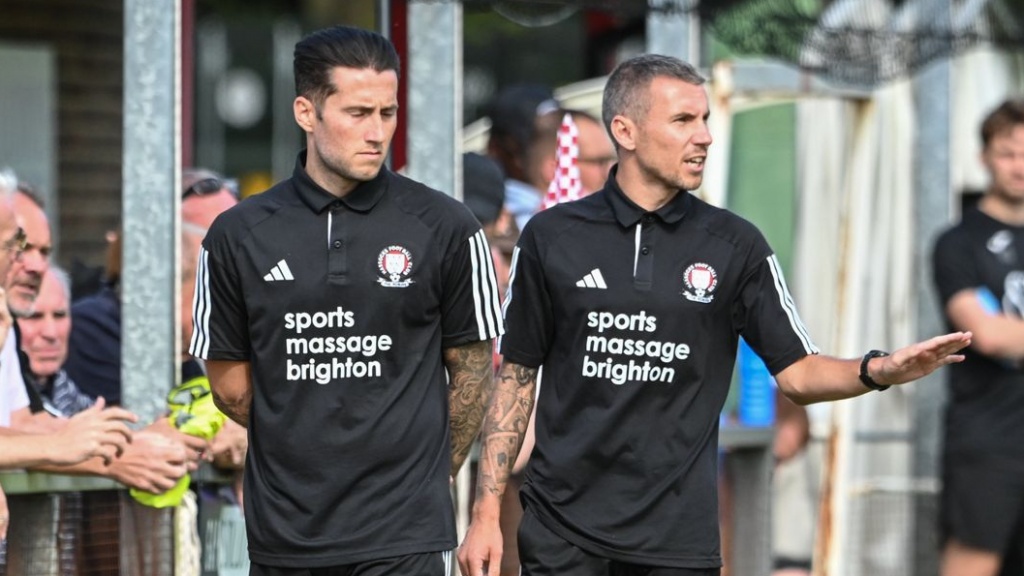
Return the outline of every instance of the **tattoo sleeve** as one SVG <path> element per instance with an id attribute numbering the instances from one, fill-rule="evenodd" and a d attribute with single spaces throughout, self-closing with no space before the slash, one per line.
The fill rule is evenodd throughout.
<path id="1" fill-rule="evenodd" d="M 504 490 L 522 443 L 532 413 L 538 369 L 507 362 L 502 364 L 495 386 L 495 390 L 485 416 L 483 430 L 482 448 L 477 489 L 478 498 L 487 492 L 500 497 Z"/>
<path id="2" fill-rule="evenodd" d="M 446 349 L 444 353 L 444 361 L 449 373 L 449 403 L 451 447 L 452 451 L 451 474 L 454 477 L 463 464 L 479 432 L 485 405 L 492 391 L 494 381 L 493 358 L 493 340 L 487 340 L 462 346 Z"/>

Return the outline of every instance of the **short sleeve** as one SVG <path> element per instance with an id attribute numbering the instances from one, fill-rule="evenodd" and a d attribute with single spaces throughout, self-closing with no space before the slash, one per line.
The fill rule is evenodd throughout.
<path id="1" fill-rule="evenodd" d="M 442 279 L 443 286 L 442 309 L 442 346 L 448 348 L 496 338 L 505 332 L 501 316 L 496 275 L 489 245 L 482 229 L 478 228 L 468 238 L 455 244 L 453 252 L 443 260 Z"/>
<path id="2" fill-rule="evenodd" d="M 971 253 L 971 243 L 964 238 L 951 231 L 942 235 L 935 244 L 932 255 L 933 273 L 934 283 L 943 308 L 953 296 L 964 289 L 976 288 L 983 284 Z"/>
<path id="3" fill-rule="evenodd" d="M 204 241 L 199 253 L 196 274 L 196 286 L 193 301 L 193 320 L 194 328 L 189 350 L 193 356 L 206 360 L 228 360 L 243 361 L 249 359 L 251 350 L 248 328 L 248 315 L 244 300 L 243 290 L 226 237 L 217 231 L 216 224 Z"/>
<path id="4" fill-rule="evenodd" d="M 743 337 L 764 361 L 771 374 L 775 375 L 805 356 L 819 353 L 800 317 L 785 280 L 781 266 L 775 254 L 771 253 L 767 256 L 753 261 L 747 276 L 741 288 L 736 313 Z"/>
<path id="5" fill-rule="evenodd" d="M 528 367 L 539 367 L 544 361 L 550 348 L 553 331 L 552 300 L 548 292 L 542 263 L 537 251 L 533 227 L 527 226 L 513 252 L 508 292 L 504 306 L 504 315 L 507 333 L 499 342 L 502 355 L 506 360 Z"/>

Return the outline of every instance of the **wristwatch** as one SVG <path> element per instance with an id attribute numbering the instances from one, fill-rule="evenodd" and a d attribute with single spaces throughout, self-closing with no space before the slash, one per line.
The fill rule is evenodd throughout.
<path id="1" fill-rule="evenodd" d="M 870 360 L 874 358 L 888 356 L 889 353 L 878 350 L 870 350 L 863 358 L 860 365 L 859 378 L 863 384 L 867 387 L 877 391 L 884 391 L 891 387 L 888 385 L 881 385 L 872 379 L 868 372 L 868 365 Z"/>

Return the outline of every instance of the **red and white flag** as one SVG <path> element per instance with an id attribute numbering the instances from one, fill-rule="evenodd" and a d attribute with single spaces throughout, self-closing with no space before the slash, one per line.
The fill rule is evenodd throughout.
<path id="1" fill-rule="evenodd" d="M 554 179 L 550 183 L 546 195 L 543 207 L 548 208 L 557 204 L 578 199 L 581 191 L 580 173 L 578 163 L 579 152 L 578 141 L 578 129 L 570 114 L 566 113 L 558 132 L 557 165 Z"/>

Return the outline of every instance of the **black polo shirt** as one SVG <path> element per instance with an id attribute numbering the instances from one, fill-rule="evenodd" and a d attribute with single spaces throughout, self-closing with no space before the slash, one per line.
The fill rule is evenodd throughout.
<path id="1" fill-rule="evenodd" d="M 495 338 L 502 330 L 493 266 L 481 227 L 466 207 L 454 199 L 385 169 L 340 200 L 313 183 L 304 170 L 304 154 L 300 154 L 293 177 L 227 211 L 217 219 L 204 240 L 197 275 L 192 354 L 203 359 L 247 361 L 251 364 L 253 396 L 248 429 L 250 442 L 245 478 L 245 511 L 251 560 L 262 564 L 291 567 L 331 566 L 395 556 L 453 549 L 456 539 L 449 487 L 450 462 L 448 395 L 442 349 Z"/>
<path id="2" fill-rule="evenodd" d="M 719 416 L 730 384 L 739 338 L 742 334 L 775 374 L 806 355 L 817 352 L 796 313 L 777 260 L 761 233 L 749 222 L 683 192 L 655 213 L 646 212 L 630 201 L 614 183 L 614 173 L 605 189 L 581 200 L 553 207 L 531 218 L 514 253 L 501 350 L 506 360 L 530 367 L 543 366 L 543 380 L 538 399 L 536 438 L 522 493 L 526 503 L 551 530 L 583 549 L 604 557 L 641 564 L 699 568 L 720 566 L 717 491 L 717 443 Z"/>
<path id="3" fill-rule="evenodd" d="M 946 370 L 951 397 L 946 409 L 945 452 L 952 454 L 962 453 L 981 454 L 1019 462 L 1024 461 L 1024 425 L 1020 422 L 1024 409 L 1024 367 L 1021 363 L 983 355 L 972 346 L 964 350 L 965 362 L 953 364 Z M 992 308 L 989 312 L 1019 318 L 1024 317 L 1024 227 L 1005 224 L 974 207 L 963 214 L 962 221 L 944 232 L 937 240 L 932 257 L 935 282 L 944 318 L 949 300 L 965 289 L 987 290 Z M 949 324 L 951 330 L 959 330 Z"/>

